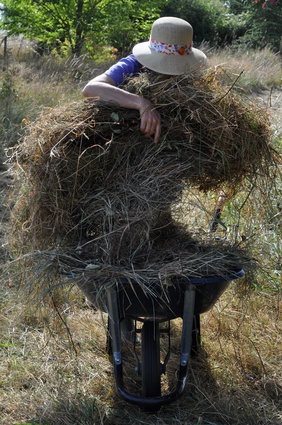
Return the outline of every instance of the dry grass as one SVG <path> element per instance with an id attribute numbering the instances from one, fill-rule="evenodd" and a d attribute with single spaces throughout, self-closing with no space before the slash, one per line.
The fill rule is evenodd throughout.
<path id="1" fill-rule="evenodd" d="M 14 174 L 20 185 L 16 203 L 12 211 L 10 249 L 30 258 L 35 251 L 35 268 L 50 271 L 53 264 L 55 272 L 82 273 L 87 279 L 127 276 L 144 281 L 151 279 L 162 279 L 177 275 L 221 275 L 234 268 L 247 267 L 247 255 L 229 244 L 217 242 L 212 238 L 202 241 L 191 237 L 194 227 L 186 229 L 180 227 L 167 211 L 181 201 L 183 191 L 213 192 L 224 186 L 231 196 L 240 191 L 245 180 L 258 183 L 262 178 L 266 181 L 273 177 L 270 170 L 275 167 L 277 156 L 271 144 L 271 131 L 266 112 L 230 92 L 230 88 L 220 84 L 220 71 L 208 70 L 204 75 L 196 79 L 190 76 L 164 80 L 154 77 L 140 77 L 127 85 L 127 89 L 140 93 L 154 100 L 161 113 L 164 125 L 162 138 L 157 146 L 143 137 L 139 130 L 138 113 L 93 103 L 77 103 L 45 112 L 29 128 L 26 136 L 16 149 L 12 159 Z M 47 287 L 51 276 L 46 274 Z"/>
<path id="2" fill-rule="evenodd" d="M 15 304 L 15 289 L 11 287 L 2 292 L 1 339 L 1 402 L 2 424 L 26 423 L 51 425 L 130 424 L 230 424 L 262 424 L 281 425 L 282 388 L 281 383 L 281 303 L 279 292 L 254 294 L 244 298 L 232 287 L 223 295 L 215 308 L 202 316 L 202 328 L 203 346 L 199 356 L 191 361 L 186 389 L 183 395 L 177 402 L 162 408 L 159 413 L 147 414 L 119 399 L 115 393 L 111 362 L 105 353 L 105 333 L 100 314 L 90 309 L 75 289 L 64 308 L 64 314 L 73 338 L 70 342 L 65 327 L 59 322 L 52 308 L 46 306 L 40 319 L 37 310 L 29 310 L 23 302 Z M 173 326 L 172 359 L 173 367 L 177 367 L 178 336 L 181 324 L 179 319 Z M 130 360 L 126 371 L 131 387 L 138 387 L 139 378 L 134 371 L 135 363 Z"/>
<path id="3" fill-rule="evenodd" d="M 281 88 L 281 80 L 282 76 L 281 63 L 281 59 L 279 53 L 275 54 L 267 47 L 262 50 L 253 50 L 248 48 L 248 46 L 239 46 L 241 47 L 232 46 L 225 49 L 211 50 L 207 52 L 210 66 L 221 66 L 233 72 L 234 76 L 241 74 L 241 87 L 251 92 L 255 91 L 256 93 L 264 89 L 268 89 L 271 87 Z"/>
<path id="4" fill-rule="evenodd" d="M 247 239 L 251 248 L 263 267 L 256 276 L 252 286 L 232 286 L 222 296 L 216 306 L 202 317 L 203 346 L 199 357 L 191 360 L 188 379 L 184 394 L 178 401 L 163 408 L 159 412 L 148 414 L 120 400 L 116 395 L 111 362 L 105 351 L 105 333 L 100 314 L 94 311 L 76 288 L 62 290 L 58 288 L 51 299 L 48 293 L 45 298 L 34 299 L 25 288 L 24 293 L 17 289 L 28 275 L 28 270 L 20 270 L 8 280 L 9 276 L 2 272 L 0 294 L 0 425 L 128 425 L 184 425 L 282 425 L 281 354 L 282 321 L 281 316 L 281 203 L 281 179 L 278 187 L 264 187 L 262 191 L 252 192 L 251 202 L 246 202 L 246 191 L 226 203 L 216 236 L 242 241 Z M 275 76 L 277 82 L 282 74 L 270 57 L 271 71 L 264 67 L 265 52 L 257 54 L 257 61 L 245 59 L 243 54 L 238 53 L 233 63 L 230 57 L 223 56 L 217 63 L 231 64 L 235 79 L 244 61 L 248 63 L 246 85 L 256 74 L 257 84 L 267 87 L 266 81 Z M 184 205 L 189 226 L 193 224 L 197 237 L 208 228 L 213 208 L 209 209 L 203 196 L 196 195 L 195 199 Z M 24 78 L 25 70 L 31 74 L 30 85 L 25 85 L 25 91 L 32 92 L 36 86 L 35 97 L 40 98 L 41 89 L 49 91 L 47 106 L 52 102 L 52 83 L 42 88 L 40 84 L 32 85 L 37 78 L 25 65 L 19 75 Z M 269 103 L 272 96 L 269 89 L 260 102 L 271 107 L 269 111 L 277 121 L 276 136 L 281 133 L 281 108 L 278 101 L 275 105 Z M 178 338 L 181 320 L 173 324 L 172 358 L 173 368 L 178 357 Z M 140 383 L 130 360 L 127 378 L 132 388 Z M 208 205 L 216 205 L 216 194 L 209 194 Z M 30 105 L 31 114 L 37 115 Z M 64 321 L 59 319 L 58 308 Z M 276 95 L 279 101 L 279 91 Z"/>

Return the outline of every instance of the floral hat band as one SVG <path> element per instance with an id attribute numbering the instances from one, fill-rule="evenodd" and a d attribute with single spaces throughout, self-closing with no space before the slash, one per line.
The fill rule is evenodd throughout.
<path id="1" fill-rule="evenodd" d="M 156 40 L 151 37 L 149 41 L 149 46 L 153 51 L 168 55 L 178 55 L 182 56 L 185 55 L 189 55 L 192 51 L 192 43 L 189 45 L 185 45 L 169 44 L 162 42 L 160 42 Z"/>

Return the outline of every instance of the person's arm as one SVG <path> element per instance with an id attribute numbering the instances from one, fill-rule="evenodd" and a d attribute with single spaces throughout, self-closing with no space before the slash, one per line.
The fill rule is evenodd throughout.
<path id="1" fill-rule="evenodd" d="M 96 77 L 89 82 L 84 88 L 82 92 L 85 97 L 90 98 L 98 98 L 104 102 L 113 103 L 125 108 L 139 110 L 141 120 L 140 129 L 146 137 L 150 137 L 154 135 L 154 142 L 157 143 L 160 137 L 161 129 L 161 119 L 159 113 L 151 102 L 143 97 L 126 91 L 120 88 L 115 86 L 115 82 L 110 77 L 105 74 Z"/>

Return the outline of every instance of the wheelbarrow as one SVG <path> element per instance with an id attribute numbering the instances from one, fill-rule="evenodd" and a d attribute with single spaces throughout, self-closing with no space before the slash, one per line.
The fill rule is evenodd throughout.
<path id="1" fill-rule="evenodd" d="M 122 278 L 116 279 L 114 284 L 109 284 L 108 279 L 98 284 L 104 284 L 106 289 L 105 302 L 97 307 L 108 313 L 108 325 L 107 348 L 108 353 L 112 355 L 115 381 L 118 394 L 126 401 L 136 405 L 145 410 L 157 410 L 163 405 L 174 401 L 183 393 L 187 377 L 188 365 L 191 353 L 197 351 L 200 341 L 200 315 L 208 311 L 215 303 L 228 286 L 230 282 L 243 276 L 245 271 L 241 269 L 230 272 L 226 276 L 171 278 L 168 284 L 160 284 L 160 282 L 150 282 L 146 288 L 138 282 Z M 142 388 L 140 395 L 130 393 L 124 384 L 123 361 L 122 323 L 129 320 L 135 322 L 135 334 L 141 333 L 140 343 L 141 361 L 137 356 L 137 373 L 141 376 Z M 161 376 L 165 374 L 169 356 L 170 347 L 162 363 L 160 354 L 162 334 L 166 334 L 170 343 L 170 321 L 177 318 L 182 318 L 182 328 L 181 333 L 179 367 L 175 385 L 169 393 L 162 393 Z M 88 281 L 77 283 L 92 304 L 97 305 L 95 285 Z M 142 323 L 141 328 L 137 329 L 136 323 Z M 132 343 L 136 345 L 136 337 Z"/>

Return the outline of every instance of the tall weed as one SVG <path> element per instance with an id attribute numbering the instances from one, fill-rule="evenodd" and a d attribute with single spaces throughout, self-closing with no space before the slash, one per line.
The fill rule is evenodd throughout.
<path id="1" fill-rule="evenodd" d="M 0 71 L 0 123 L 2 123 L 0 131 L 0 146 L 3 148 L 15 145 L 24 133 L 25 122 L 33 121 L 44 108 L 57 106 L 61 103 L 65 103 L 75 101 L 81 99 L 81 90 L 86 81 L 103 70 L 103 65 L 97 65 L 88 61 L 84 56 L 78 57 L 60 58 L 56 56 L 41 56 L 35 51 L 31 42 L 24 42 L 24 39 L 11 38 L 7 41 L 9 46 L 8 53 L 8 68 Z"/>
<path id="2" fill-rule="evenodd" d="M 232 46 L 221 49 L 207 49 L 207 53 L 210 67 L 211 66 L 221 67 L 228 70 L 234 74 L 234 81 L 236 76 L 240 75 L 238 85 L 250 92 L 254 91 L 258 92 L 264 90 L 274 87 L 281 89 L 282 85 L 282 59 L 279 54 L 275 54 L 267 47 L 262 50 L 249 49 L 248 46 Z"/>

